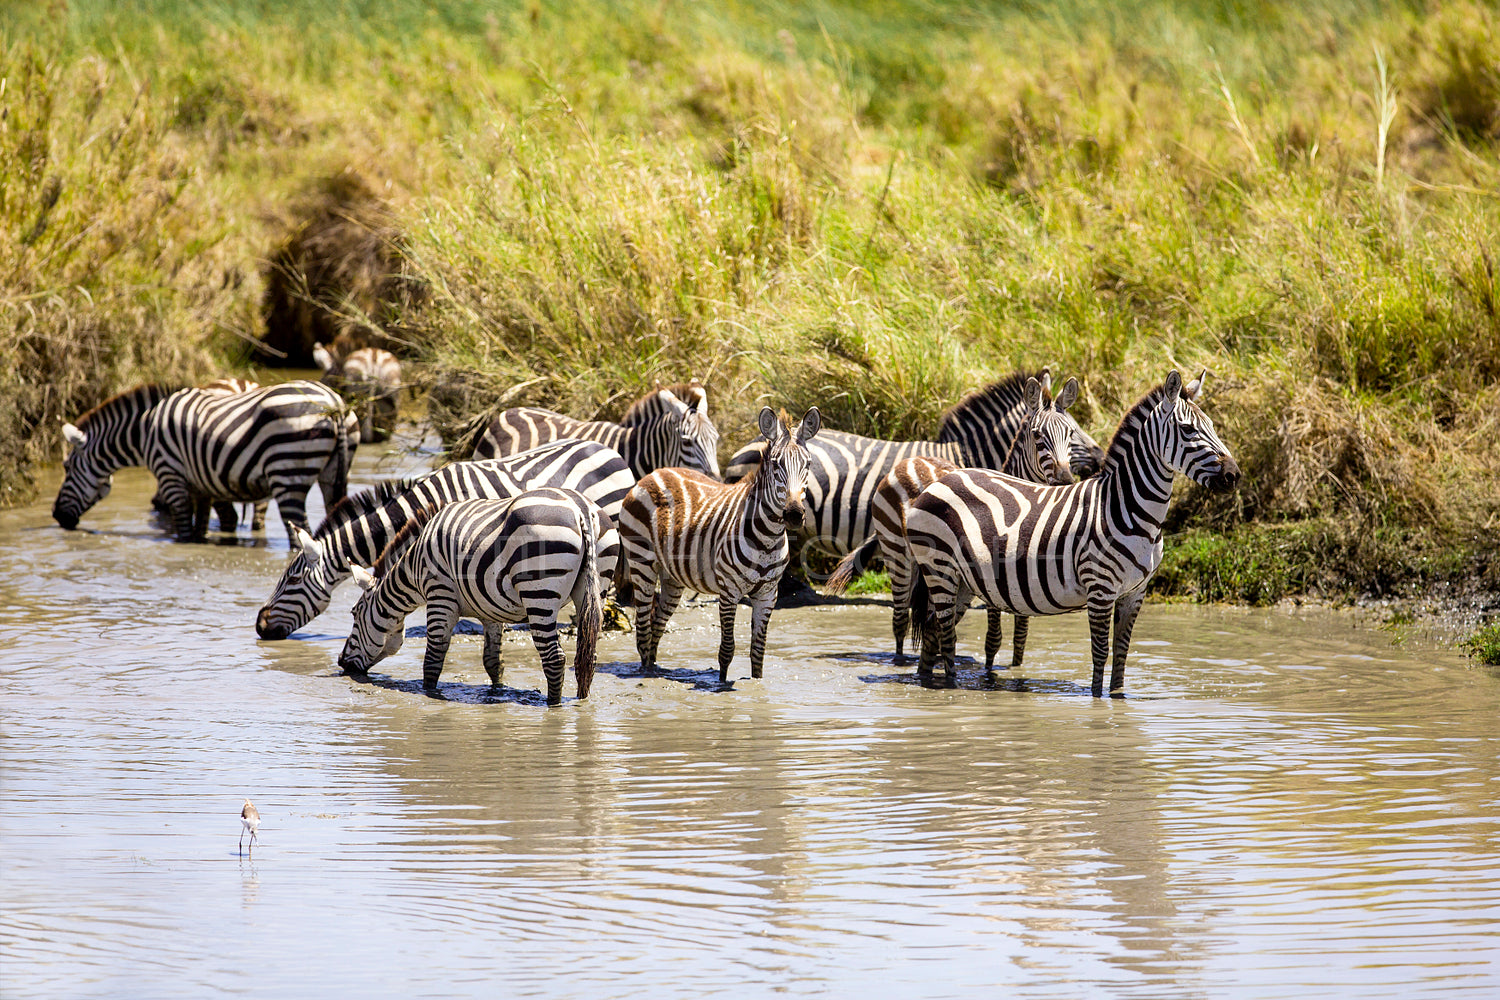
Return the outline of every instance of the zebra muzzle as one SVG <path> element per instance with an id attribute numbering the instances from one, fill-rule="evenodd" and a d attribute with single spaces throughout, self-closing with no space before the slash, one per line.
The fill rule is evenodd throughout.
<path id="1" fill-rule="evenodd" d="M 1241 478 L 1241 471 L 1234 459 L 1230 455 L 1225 454 L 1220 456 L 1220 469 L 1208 479 L 1204 485 L 1212 492 L 1225 493 L 1236 489 Z"/>
<path id="2" fill-rule="evenodd" d="M 257 614 L 256 625 L 256 630 L 259 637 L 265 640 L 281 640 L 287 638 L 290 633 L 290 629 L 283 625 L 271 621 L 269 610 L 264 608 Z"/>

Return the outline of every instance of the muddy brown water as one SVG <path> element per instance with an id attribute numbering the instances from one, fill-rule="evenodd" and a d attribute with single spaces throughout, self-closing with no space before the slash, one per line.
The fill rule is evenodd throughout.
<path id="1" fill-rule="evenodd" d="M 51 524 L 50 498 L 0 516 L 0 993 L 7 997 L 424 996 L 669 997 L 795 995 L 890 997 L 1492 997 L 1500 994 L 1500 678 L 1445 649 L 1402 646 L 1338 613 L 1148 605 L 1137 628 L 1126 700 L 1088 698 L 1086 621 L 1077 615 L 1033 623 L 1028 665 L 992 689 L 970 665 L 956 690 L 924 690 L 889 659 L 888 610 L 863 604 L 779 611 L 772 622 L 764 682 L 747 680 L 748 613 L 729 688 L 716 685 L 717 617 L 705 606 L 681 611 L 661 649 L 667 677 L 639 677 L 630 635 L 607 635 L 591 699 L 542 708 L 540 669 L 524 632 L 510 635 L 506 691 L 488 692 L 475 635 L 454 641 L 439 701 L 420 693 L 420 638 L 361 683 L 334 666 L 354 595 L 342 587 L 331 610 L 286 642 L 258 642 L 251 622 L 288 556 L 275 514 L 266 541 L 176 546 L 149 513 L 150 475 L 134 469 L 72 534 Z M 253 857 L 237 853 L 240 803 L 249 795 L 263 818 Z M 361 451 L 356 481 L 401 471 Z M 983 614 L 964 621 L 960 653 L 980 648 Z"/>

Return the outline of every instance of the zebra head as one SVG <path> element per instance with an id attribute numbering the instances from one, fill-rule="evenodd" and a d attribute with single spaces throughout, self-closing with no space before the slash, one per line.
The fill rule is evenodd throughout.
<path id="1" fill-rule="evenodd" d="M 808 461 L 805 445 L 819 430 L 822 420 L 816 406 L 807 411 L 794 434 L 770 407 L 763 407 L 759 417 L 759 430 L 767 441 L 765 456 L 756 475 L 755 483 L 773 512 L 771 520 L 789 522 L 794 526 L 800 526 L 804 517 L 803 496 L 806 482 Z"/>
<path id="2" fill-rule="evenodd" d="M 1046 387 L 1034 378 L 1028 379 L 1025 389 L 1025 404 L 1027 419 L 1023 434 L 1029 434 L 1041 476 L 1039 481 L 1046 485 L 1064 485 L 1074 482 L 1074 477 L 1070 468 L 1070 455 L 1077 425 L 1066 412 L 1079 395 L 1079 384 L 1076 378 L 1070 378 L 1056 397 L 1048 402 L 1045 389 L 1050 388 L 1050 375 L 1046 375 Z"/>
<path id="3" fill-rule="evenodd" d="M 351 572 L 362 593 L 353 610 L 353 628 L 339 656 L 338 663 L 341 669 L 361 674 L 367 673 L 372 666 L 397 652 L 403 644 L 405 632 L 402 619 L 385 614 L 379 604 L 379 581 L 371 571 L 353 564 Z"/>
<path id="4" fill-rule="evenodd" d="M 720 479 L 720 469 L 717 456 L 719 433 L 708 415 L 706 390 L 695 380 L 689 385 L 686 401 L 667 389 L 658 390 L 658 397 L 666 412 L 664 424 L 676 438 L 665 442 L 667 453 L 675 452 L 677 461 L 664 463 L 692 469 Z"/>
<path id="5" fill-rule="evenodd" d="M 322 543 L 304 530 L 298 528 L 291 542 L 298 547 L 279 579 L 271 597 L 257 614 L 256 629 L 260 638 L 270 640 L 285 639 L 295 630 L 326 610 L 331 600 L 333 588 L 338 581 L 333 575 L 331 561 L 324 552 Z"/>
<path id="6" fill-rule="evenodd" d="M 1211 420 L 1197 405 L 1207 373 L 1205 368 L 1198 377 L 1185 385 L 1176 369 L 1170 372 L 1161 389 L 1162 395 L 1152 415 L 1159 456 L 1168 467 L 1182 473 L 1213 492 L 1229 492 L 1237 487 L 1241 474 L 1239 467 L 1216 432 Z"/>
<path id="7" fill-rule="evenodd" d="M 102 449 L 94 446 L 97 442 L 91 442 L 89 434 L 68 422 L 63 428 L 63 436 L 69 448 L 64 464 L 65 477 L 54 504 L 52 515 L 59 525 L 68 530 L 74 530 L 82 514 L 108 496 L 112 485 L 112 471 L 101 458 Z"/>

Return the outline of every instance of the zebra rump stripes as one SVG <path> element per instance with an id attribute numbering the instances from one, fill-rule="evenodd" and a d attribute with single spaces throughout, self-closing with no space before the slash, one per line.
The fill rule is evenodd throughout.
<path id="1" fill-rule="evenodd" d="M 1176 471 L 1212 490 L 1224 493 L 1237 487 L 1241 472 L 1196 402 L 1206 373 L 1185 386 L 1175 370 L 1127 413 L 1108 449 L 1101 472 L 1091 479 L 1066 487 L 1042 487 L 980 470 L 957 470 L 940 477 L 911 503 L 905 524 L 909 550 L 922 576 L 913 598 L 913 613 L 926 621 L 919 670 L 927 674 L 939 658 L 952 681 L 956 607 L 976 595 L 989 606 L 1032 617 L 1088 608 L 1093 666 L 1092 693 L 1103 695 L 1103 669 L 1110 652 L 1111 617 L 1114 631 L 1110 692 L 1121 693 L 1130 638 L 1147 582 L 1161 561 L 1163 522 Z"/>
<path id="2" fill-rule="evenodd" d="M 736 606 L 743 599 L 752 607 L 751 676 L 761 678 L 768 622 L 788 555 L 787 522 L 800 522 L 807 463 L 805 443 L 819 431 L 820 415 L 816 407 L 808 410 L 794 435 L 769 407 L 761 411 L 758 427 L 769 443 L 764 462 L 751 480 L 728 486 L 688 469 L 664 468 L 641 479 L 622 504 L 620 531 L 629 575 L 628 588 L 621 587 L 621 599 L 635 606 L 637 644 L 643 671 L 654 671 L 660 639 L 686 588 L 718 596 L 721 628 L 719 655 L 720 681 L 725 683 L 733 655 Z"/>
<path id="3" fill-rule="evenodd" d="M 718 478 L 719 468 L 717 456 L 718 432 L 708 416 L 706 393 L 701 386 L 694 386 L 686 402 L 665 388 L 635 404 L 628 415 L 629 425 L 602 421 L 582 421 L 546 410 L 527 407 L 508 409 L 493 417 L 474 446 L 473 458 L 482 459 L 510 455 L 562 438 L 599 441 L 618 451 L 638 478 L 658 468 L 684 467 Z"/>
<path id="4" fill-rule="evenodd" d="M 357 565 L 352 570 L 364 593 L 353 610 L 354 626 L 338 660 L 343 669 L 362 674 L 403 645 L 405 616 L 425 604 L 427 608 L 427 635 L 423 669 L 424 688 L 436 689 L 458 617 L 473 616 L 485 625 L 483 663 L 493 686 L 500 686 L 503 676 L 502 637 L 505 623 L 527 621 L 542 663 L 550 706 L 562 702 L 564 658 L 558 641 L 558 614 L 571 599 L 578 611 L 578 639 L 574 668 L 578 699 L 587 698 L 594 671 L 597 639 L 602 628 L 602 594 L 613 578 L 620 543 L 612 520 L 596 505 L 577 491 L 549 488 L 524 492 L 510 500 L 465 500 L 418 512 L 384 550 L 372 574 Z"/>
<path id="5" fill-rule="evenodd" d="M 163 398 L 162 390 L 146 387 L 116 396 L 63 430 L 72 448 L 65 463 L 66 476 L 54 507 L 54 518 L 67 529 L 75 528 L 80 515 L 108 493 L 110 475 L 126 465 L 146 465 L 157 478 L 159 494 L 172 515 L 176 538 L 187 541 L 206 531 L 209 506 L 214 500 L 247 501 L 274 498 L 289 535 L 306 526 L 305 499 L 312 482 L 318 481 L 328 505 L 343 497 L 358 433 L 354 419 L 337 395 L 316 383 L 297 381 L 237 394 L 186 388 Z"/>
<path id="6" fill-rule="evenodd" d="M 283 639 L 328 608 L 335 587 L 348 577 L 352 564 L 370 565 L 406 522 L 425 508 L 464 499 L 506 499 L 531 489 L 551 486 L 575 490 L 602 508 L 613 520 L 619 513 L 619 504 L 636 481 L 617 452 L 596 442 L 565 440 L 503 459 L 478 462 L 460 462 L 413 480 L 397 480 L 366 493 L 356 494 L 333 508 L 315 535 L 299 535 L 300 549 L 294 553 L 266 604 L 258 611 L 256 630 L 262 639 Z"/>

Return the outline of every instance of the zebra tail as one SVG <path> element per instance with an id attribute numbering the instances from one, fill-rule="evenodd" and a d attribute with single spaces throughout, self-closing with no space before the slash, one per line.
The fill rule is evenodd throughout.
<path id="1" fill-rule="evenodd" d="M 325 497 L 326 506 L 330 506 L 347 495 L 347 484 L 352 461 L 353 446 L 350 444 L 348 430 L 348 408 L 342 405 L 333 415 L 335 427 L 335 456 L 335 477 L 333 487 L 337 497 Z"/>
<path id="2" fill-rule="evenodd" d="M 910 602 L 910 620 L 914 629 L 918 630 L 919 634 L 925 629 L 929 612 L 929 593 L 925 578 L 919 568 L 914 567 L 915 573 Z"/>
<path id="3" fill-rule="evenodd" d="M 862 569 L 866 561 L 878 548 L 878 538 L 873 533 L 863 544 L 845 556 L 838 564 L 824 586 L 824 593 L 830 595 L 838 595 L 844 593 Z"/>
<path id="4" fill-rule="evenodd" d="M 598 571 L 598 541 L 595 518 L 586 515 L 581 522 L 582 560 L 573 596 L 577 611 L 576 625 L 577 639 L 574 667 L 577 695 L 580 700 L 587 698 L 594 674 L 597 656 L 597 643 L 603 624 L 603 604 Z"/>

